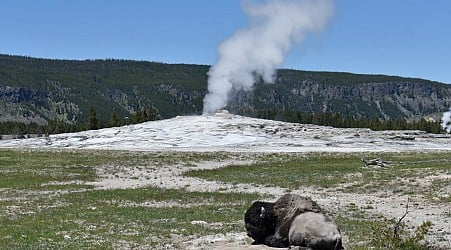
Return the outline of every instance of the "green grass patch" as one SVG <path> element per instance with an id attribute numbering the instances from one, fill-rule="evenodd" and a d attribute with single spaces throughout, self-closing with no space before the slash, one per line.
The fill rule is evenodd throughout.
<path id="1" fill-rule="evenodd" d="M 198 177 L 213 180 L 218 180 L 227 182 L 252 183 L 262 185 L 278 186 L 291 189 L 295 189 L 301 186 L 307 186 L 330 187 L 343 182 L 343 177 L 348 173 L 353 173 L 357 171 L 361 168 L 361 163 L 355 157 L 343 155 L 329 155 L 325 156 L 316 154 L 311 154 L 307 155 L 296 155 L 292 157 L 287 157 L 282 155 L 278 158 L 271 157 L 268 161 L 246 166 L 237 165 L 219 169 L 192 171 L 186 174 L 189 176 Z"/>
<path id="2" fill-rule="evenodd" d="M 196 192 L 192 193 L 181 190 L 167 190 L 155 188 L 141 189 L 90 191 L 72 193 L 60 196 L 56 199 L 66 205 L 58 207 L 43 209 L 14 218 L 0 217 L 0 245 L 9 249 L 20 248 L 32 249 L 41 248 L 67 248 L 71 249 L 86 248 L 97 248 L 114 249 L 124 241 L 128 244 L 154 247 L 166 243 L 170 243 L 174 235 L 188 236 L 186 235 L 198 236 L 221 233 L 243 231 L 242 223 L 244 211 L 249 207 L 253 200 L 261 198 L 259 195 L 235 193 L 225 194 Z M 150 202 L 163 201 L 169 203 L 169 206 L 154 207 L 146 205 L 145 201 Z M 207 224 L 193 224 L 192 221 L 205 221 Z"/>
<path id="3" fill-rule="evenodd" d="M 346 234 L 349 239 L 349 249 L 357 250 L 358 249 L 367 249 L 368 243 L 370 239 L 368 238 L 371 234 L 371 224 L 369 220 L 359 219 L 354 218 L 350 216 L 338 216 L 333 218 L 339 226 L 341 231 L 346 233 Z"/>
<path id="4" fill-rule="evenodd" d="M 54 181 L 57 182 L 76 181 L 74 180 L 87 181 L 94 180 L 96 176 L 94 166 L 99 164 L 104 161 L 100 155 L 83 151 L 75 151 L 71 152 L 67 151 L 32 151 L 10 150 L 0 150 L 0 157 L 3 161 L 0 161 L 0 188 L 28 189 L 31 188 L 40 188 L 42 184 Z"/>
<path id="5" fill-rule="evenodd" d="M 283 187 L 292 190 L 304 186 L 311 186 L 321 188 L 334 188 L 347 192 L 365 193 L 378 192 L 382 190 L 393 192 L 420 192 L 427 195 L 429 189 L 438 189 L 448 184 L 444 181 L 437 181 L 425 188 L 425 185 L 419 185 L 415 180 L 438 172 L 449 173 L 449 166 L 451 159 L 451 153 L 397 153 L 347 154 L 343 153 L 329 154 L 316 153 L 300 155 L 288 155 L 281 154 L 277 157 L 271 156 L 265 161 L 250 165 L 241 166 L 229 166 L 221 169 L 205 170 L 195 170 L 185 174 L 189 176 L 232 183 L 250 183 L 259 185 Z M 386 168 L 363 168 L 361 158 L 375 158 L 377 157 L 393 163 Z"/>

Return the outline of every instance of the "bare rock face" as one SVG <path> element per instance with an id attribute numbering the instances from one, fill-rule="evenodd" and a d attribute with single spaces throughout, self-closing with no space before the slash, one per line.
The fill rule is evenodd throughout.
<path id="1" fill-rule="evenodd" d="M 342 249 L 341 236 L 339 229 L 335 222 L 325 215 L 319 205 L 310 198 L 292 194 L 285 194 L 274 203 L 257 201 L 249 208 L 245 215 L 245 224 L 248 236 L 255 240 L 254 244 L 264 244 L 273 247 L 285 247 L 292 246 L 307 247 L 311 249 Z"/>

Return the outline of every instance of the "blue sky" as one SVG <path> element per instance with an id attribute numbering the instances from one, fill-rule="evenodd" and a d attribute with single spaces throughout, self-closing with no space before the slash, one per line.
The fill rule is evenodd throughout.
<path id="1" fill-rule="evenodd" d="M 136 0 L 132 1 L 104 0 L 42 0 L 38 1 L 12 0 L 1 0 L 0 4 L 1 16 L 0 53 L 47 58 L 74 59 L 93 59 L 116 58 L 176 63 L 214 64 L 217 58 L 216 49 L 219 43 L 234 33 L 237 29 L 246 27 L 247 19 L 241 9 L 240 0 Z M 376 1 L 356 0 L 334 0 L 335 10 L 334 15 L 326 29 L 321 33 L 309 35 L 306 41 L 292 49 L 282 67 L 298 69 L 322 71 L 337 71 L 359 73 L 371 73 L 417 77 L 444 82 L 451 84 L 451 0 L 380 0 Z"/>

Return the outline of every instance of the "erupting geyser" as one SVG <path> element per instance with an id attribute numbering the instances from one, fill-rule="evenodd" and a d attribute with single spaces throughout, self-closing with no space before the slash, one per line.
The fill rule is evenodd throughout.
<path id="1" fill-rule="evenodd" d="M 249 18 L 250 22 L 249 27 L 238 31 L 219 46 L 218 51 L 218 61 L 213 65 L 208 73 L 208 93 L 204 99 L 204 114 L 213 114 L 218 110 L 226 106 L 232 93 L 241 90 L 251 90 L 257 79 L 270 83 L 275 81 L 275 71 L 283 62 L 286 54 L 291 48 L 294 43 L 302 41 L 308 32 L 321 30 L 332 15 L 333 6 L 331 0 L 272 0 L 260 1 L 242 0 L 242 8 Z"/>
<path id="2" fill-rule="evenodd" d="M 447 112 L 443 113 L 442 120 L 441 118 L 442 122 L 441 125 L 444 130 L 448 133 L 451 133 L 451 107 L 450 110 Z"/>

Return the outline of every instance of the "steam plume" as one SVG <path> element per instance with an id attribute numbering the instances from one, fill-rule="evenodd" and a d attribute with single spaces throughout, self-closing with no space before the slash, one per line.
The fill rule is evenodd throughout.
<path id="1" fill-rule="evenodd" d="M 239 90 L 251 90 L 257 78 L 269 83 L 274 82 L 276 68 L 282 64 L 285 56 L 295 42 L 301 42 L 308 32 L 319 31 L 324 27 L 327 21 L 331 17 L 333 8 L 332 0 L 269 0 L 256 2 L 248 0 L 242 0 L 242 8 L 249 18 L 250 22 L 249 27 L 238 31 L 219 46 L 218 51 L 218 61 L 209 69 L 208 92 L 204 99 L 204 114 L 211 114 L 227 105 L 230 95 Z"/>
<path id="2" fill-rule="evenodd" d="M 443 114 L 441 121 L 442 120 L 441 126 L 447 133 L 451 133 L 451 107 L 450 110 L 444 113 Z"/>

